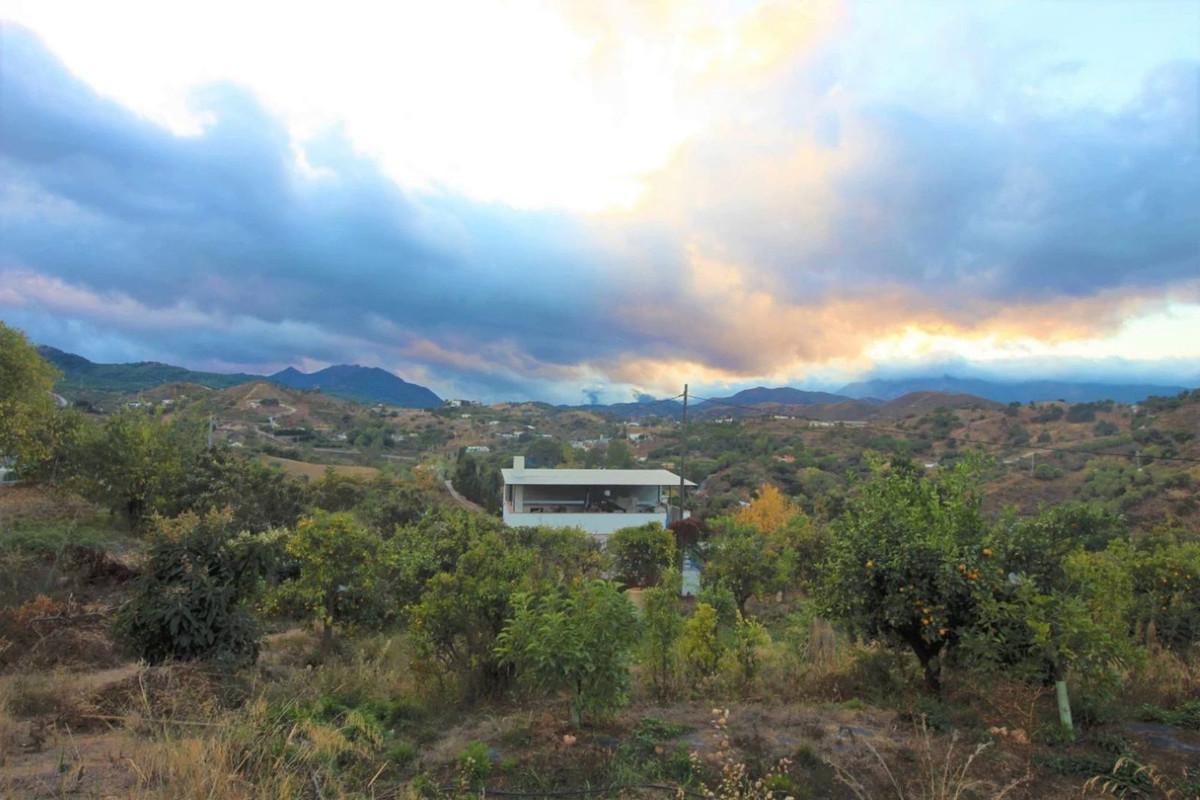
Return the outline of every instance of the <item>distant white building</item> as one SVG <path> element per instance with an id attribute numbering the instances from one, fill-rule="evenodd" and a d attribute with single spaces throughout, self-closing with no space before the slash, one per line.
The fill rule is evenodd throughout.
<path id="1" fill-rule="evenodd" d="M 467 453 L 478 453 L 482 454 L 490 452 L 490 447 L 486 445 L 469 445 L 464 448 Z"/>
<path id="2" fill-rule="evenodd" d="M 678 512 L 670 505 L 670 497 L 680 486 L 680 476 L 663 469 L 525 469 L 523 456 L 514 457 L 512 468 L 503 469 L 503 517 L 506 524 L 517 526 L 576 526 L 602 539 L 619 529 L 654 522 L 667 526 Z M 688 480 L 685 485 L 693 488 L 696 484 Z"/>

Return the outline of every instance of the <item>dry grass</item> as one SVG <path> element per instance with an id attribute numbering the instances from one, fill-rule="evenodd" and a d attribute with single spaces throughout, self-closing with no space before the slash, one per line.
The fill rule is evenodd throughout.
<path id="1" fill-rule="evenodd" d="M 327 468 L 331 467 L 337 474 L 350 477 L 371 478 L 378 474 L 379 469 L 372 467 L 353 465 L 329 465 L 306 462 L 273 456 L 262 456 L 263 462 L 269 465 L 279 467 L 290 475 L 311 480 L 317 480 L 323 477 Z"/>

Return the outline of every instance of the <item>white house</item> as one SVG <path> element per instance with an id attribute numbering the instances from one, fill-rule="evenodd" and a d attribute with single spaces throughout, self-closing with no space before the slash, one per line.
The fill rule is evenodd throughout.
<path id="1" fill-rule="evenodd" d="M 681 477 L 664 469 L 525 469 L 523 456 L 514 457 L 512 468 L 503 469 L 503 517 L 506 524 L 517 526 L 577 526 L 598 537 L 604 538 L 621 528 L 656 522 L 667 526 L 679 512 L 673 510 L 669 501 L 673 491 L 678 492 Z M 688 480 L 685 485 L 693 488 L 696 484 Z"/>

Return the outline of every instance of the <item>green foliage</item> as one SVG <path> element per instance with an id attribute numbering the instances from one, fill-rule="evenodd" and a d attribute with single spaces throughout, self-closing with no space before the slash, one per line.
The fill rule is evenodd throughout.
<path id="1" fill-rule="evenodd" d="M 729 661 L 737 683 L 742 687 L 749 686 L 757 677 L 761 668 L 762 651 L 771 644 L 771 638 L 765 626 L 753 619 L 747 619 L 739 614 L 734 627 L 732 645 L 726 656 Z"/>
<path id="2" fill-rule="evenodd" d="M 1133 625 L 1150 641 L 1162 644 L 1182 652 L 1200 641 L 1200 541 L 1165 541 L 1150 539 L 1139 544 L 1138 549 L 1130 554 L 1127 564 L 1131 572 L 1134 586 Z"/>
<path id="3" fill-rule="evenodd" d="M 570 720 L 573 726 L 580 726 L 584 714 L 600 716 L 609 714 L 625 702 L 628 689 L 630 652 L 638 637 L 638 622 L 635 609 L 613 583 L 600 580 L 589 580 L 574 584 L 567 590 L 556 590 L 537 595 L 520 594 L 514 599 L 514 613 L 497 639 L 496 651 L 504 663 L 512 664 L 520 677 L 540 687 L 568 691 Z"/>
<path id="4" fill-rule="evenodd" d="M 135 585 L 133 597 L 119 612 L 115 628 L 118 640 L 140 658 L 155 663 L 170 659 L 226 659 L 236 661 L 254 661 L 258 651 L 259 631 L 249 610 L 249 601 L 255 596 L 260 578 L 269 570 L 269 539 L 234 532 L 229 515 L 215 512 L 201 516 L 189 513 L 172 520 L 160 520 L 151 543 L 149 559 Z"/>
<path id="5" fill-rule="evenodd" d="M 733 593 L 723 581 L 714 582 L 710 581 L 706 585 L 702 585 L 697 596 L 697 602 L 712 606 L 717 614 L 718 625 L 722 627 L 731 627 L 735 624 L 738 611 L 736 599 Z"/>
<path id="6" fill-rule="evenodd" d="M 300 521 L 286 545 L 286 554 L 299 565 L 299 574 L 278 586 L 273 601 L 274 608 L 296 611 L 321 625 L 325 651 L 332 645 L 334 626 L 347 626 L 378 620 L 392 611 L 386 597 L 386 577 L 395 561 L 392 552 L 380 537 L 364 527 L 348 512 L 329 512 L 318 510 Z"/>
<path id="7" fill-rule="evenodd" d="M 977 618 L 976 584 L 986 568 L 981 548 L 986 531 L 978 494 L 978 466 L 964 462 L 930 480 L 912 470 L 874 466 L 872 476 L 857 489 L 830 539 L 825 584 L 827 615 L 844 623 L 850 630 L 893 646 L 911 649 L 923 666 L 928 687 L 938 689 L 939 657 Z"/>
<path id="8" fill-rule="evenodd" d="M 975 628 L 965 638 L 963 652 L 969 662 L 1035 682 L 1076 678 L 1101 691 L 1116 685 L 1121 667 L 1136 656 L 1130 634 L 1130 618 L 1134 603 L 1134 583 L 1128 566 L 1132 558 L 1129 545 L 1120 538 L 1125 527 L 1122 519 L 1091 506 L 1073 505 L 1049 510 L 998 532 L 987 552 L 993 552 L 1002 578 L 988 582 L 977 594 L 982 610 Z"/>
<path id="9" fill-rule="evenodd" d="M 667 571 L 661 584 L 647 589 L 643 593 L 643 660 L 646 665 L 654 692 L 662 700 L 672 692 L 677 665 L 677 643 L 683 628 L 683 620 L 679 608 L 680 575 L 676 570 Z"/>
<path id="10" fill-rule="evenodd" d="M 502 479 L 497 463 L 491 459 L 466 453 L 464 449 L 460 450 L 452 477 L 452 484 L 462 495 L 483 507 L 494 514 L 500 510 Z"/>
<path id="11" fill-rule="evenodd" d="M 77 449 L 71 458 L 72 484 L 81 494 L 121 515 L 133 529 L 143 529 L 152 515 L 180 510 L 174 494 L 187 480 L 187 473 L 196 462 L 204 446 L 203 430 L 198 426 L 184 422 L 167 422 L 137 409 L 124 409 L 108 418 L 102 427 L 88 430 L 77 443 Z"/>
<path id="12" fill-rule="evenodd" d="M 700 601 L 696 606 L 691 617 L 684 624 L 679 646 L 684 669 L 692 678 L 701 679 L 716 675 L 722 654 L 722 649 L 718 634 L 718 619 L 716 609 Z"/>
<path id="13" fill-rule="evenodd" d="M 730 519 L 716 521 L 717 532 L 704 551 L 705 563 L 701 578 L 706 585 L 722 583 L 733 593 L 738 611 L 744 614 L 746 601 L 754 595 L 779 588 L 779 574 L 777 561 L 765 535 L 754 526 L 737 523 Z"/>
<path id="14" fill-rule="evenodd" d="M 1200 699 L 1186 700 L 1170 710 L 1151 705 L 1144 705 L 1141 710 L 1141 716 L 1143 720 L 1158 722 L 1177 727 L 1193 730 L 1200 730 Z"/>
<path id="15" fill-rule="evenodd" d="M 364 495 L 355 506 L 355 510 L 360 519 L 372 530 L 385 538 L 391 538 L 399 527 L 413 524 L 419 520 L 435 506 L 435 500 L 415 482 L 398 480 L 383 472 L 370 484 Z"/>
<path id="16" fill-rule="evenodd" d="M 676 562 L 675 532 L 663 528 L 660 523 L 653 522 L 646 525 L 619 529 L 610 536 L 607 542 L 607 551 L 612 559 L 615 577 L 627 586 L 649 586 L 657 583 L 663 573 Z"/>
<path id="17" fill-rule="evenodd" d="M 451 567 L 438 571 L 426 580 L 419 600 L 408 610 L 415 641 L 425 661 L 423 668 L 434 670 L 440 682 L 448 676 L 457 677 L 468 694 L 475 696 L 488 693 L 506 685 L 512 672 L 495 654 L 495 640 L 512 614 L 513 600 L 517 593 L 536 594 L 560 583 L 599 576 L 604 560 L 590 537 L 576 529 L 531 528 L 509 529 L 478 515 L 448 516 L 450 529 L 465 526 L 470 529 L 448 531 L 455 541 L 466 545 Z M 397 535 L 397 545 L 401 547 L 405 537 Z"/>
<path id="18" fill-rule="evenodd" d="M 1033 473 L 1034 477 L 1039 480 L 1053 480 L 1062 476 L 1062 470 L 1049 464 L 1041 463 L 1036 466 Z"/>
<path id="19" fill-rule="evenodd" d="M 54 402 L 51 392 L 58 373 L 40 354 L 21 332 L 0 322 L 0 454 L 17 458 L 19 465 L 28 466 L 35 465 L 51 455 L 37 433 L 48 424 L 54 413 Z"/>
<path id="20" fill-rule="evenodd" d="M 330 512 L 347 512 L 353 510 L 361 504 L 369 491 L 368 483 L 364 480 L 338 472 L 331 466 L 327 466 L 322 477 L 308 486 L 309 503 L 315 508 Z"/>
<path id="21" fill-rule="evenodd" d="M 178 483 L 164 488 L 164 501 L 173 513 L 188 511 L 199 513 L 226 508 L 231 509 L 233 526 L 237 529 L 259 532 L 275 528 L 294 526 L 304 509 L 304 491 L 301 485 L 278 469 L 269 467 L 256 460 L 240 457 L 223 446 L 198 452 L 194 459 L 185 465 Z"/>
<path id="22" fill-rule="evenodd" d="M 614 439 L 609 442 L 605 451 L 605 467 L 612 469 L 632 469 L 635 465 L 632 452 L 626 441 L 622 439 Z"/>
<path id="23" fill-rule="evenodd" d="M 465 747 L 456 760 L 460 773 L 469 785 L 473 786 L 485 781 L 490 774 L 492 765 L 490 749 L 485 742 L 477 741 L 472 741 Z"/>

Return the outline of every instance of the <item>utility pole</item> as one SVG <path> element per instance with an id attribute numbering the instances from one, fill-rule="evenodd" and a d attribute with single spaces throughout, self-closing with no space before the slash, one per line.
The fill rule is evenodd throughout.
<path id="1" fill-rule="evenodd" d="M 681 426 L 681 449 L 679 469 L 680 474 L 679 497 L 679 519 L 682 520 L 684 515 L 685 501 L 685 468 L 687 452 L 687 418 L 688 396 L 688 385 L 685 383 L 683 394 L 682 423 Z"/>

